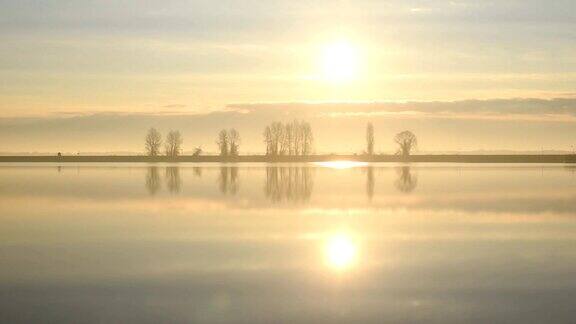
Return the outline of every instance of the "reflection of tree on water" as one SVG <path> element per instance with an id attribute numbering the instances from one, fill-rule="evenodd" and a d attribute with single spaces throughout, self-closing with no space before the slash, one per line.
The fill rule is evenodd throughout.
<path id="1" fill-rule="evenodd" d="M 365 169 L 366 171 L 366 194 L 369 200 L 371 201 L 373 197 L 374 193 L 374 187 L 375 183 L 374 174 L 374 168 L 373 166 L 369 166 Z"/>
<path id="2" fill-rule="evenodd" d="M 239 188 L 238 173 L 238 167 L 220 167 L 219 186 L 220 192 L 223 194 L 229 194 L 234 195 L 238 192 Z"/>
<path id="3" fill-rule="evenodd" d="M 170 193 L 174 194 L 180 192 L 182 185 L 182 181 L 180 175 L 180 168 L 178 167 L 166 167 L 165 177 L 166 185 Z"/>
<path id="4" fill-rule="evenodd" d="M 273 202 L 280 202 L 284 201 L 293 202 L 307 202 L 310 198 L 313 186 L 312 169 L 308 167 L 266 167 L 266 174 L 265 195 Z"/>
<path id="5" fill-rule="evenodd" d="M 193 167 L 194 176 L 200 178 L 202 177 L 202 168 L 200 167 Z"/>
<path id="6" fill-rule="evenodd" d="M 411 168 L 408 166 L 404 166 L 397 169 L 398 177 L 395 182 L 395 185 L 398 190 L 402 192 L 407 193 L 412 192 L 416 188 L 417 184 L 417 179 L 416 175 L 411 173 Z"/>
<path id="7" fill-rule="evenodd" d="M 146 178 L 146 187 L 150 195 L 154 195 L 159 191 L 160 187 L 160 178 L 158 168 L 159 167 L 153 166 L 149 167 L 148 168 Z"/>

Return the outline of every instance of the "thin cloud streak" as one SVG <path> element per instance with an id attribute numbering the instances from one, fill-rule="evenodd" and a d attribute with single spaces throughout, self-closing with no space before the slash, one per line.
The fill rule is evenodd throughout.
<path id="1" fill-rule="evenodd" d="M 237 104 L 229 105 L 229 108 L 251 112 L 256 112 L 269 109 L 296 111 L 303 113 L 309 113 L 332 117 L 376 117 L 415 118 L 438 118 L 461 119 L 545 121 L 561 121 L 572 122 L 576 120 L 576 98 L 539 99 L 531 98 L 519 98 L 517 99 L 468 100 L 459 101 L 407 102 L 317 103 L 265 103 Z"/>

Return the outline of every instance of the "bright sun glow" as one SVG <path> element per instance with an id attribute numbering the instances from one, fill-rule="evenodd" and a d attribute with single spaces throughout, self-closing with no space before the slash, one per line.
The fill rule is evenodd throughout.
<path id="1" fill-rule="evenodd" d="M 359 59 L 359 54 L 358 49 L 348 42 L 344 41 L 340 41 L 327 45 L 322 52 L 321 62 L 323 70 L 323 76 L 327 81 L 337 83 L 350 82 L 358 77 L 360 60 Z"/>
<path id="2" fill-rule="evenodd" d="M 329 238 L 326 244 L 326 256 L 328 264 L 332 267 L 338 270 L 343 270 L 348 268 L 353 265 L 356 260 L 357 254 L 357 247 L 349 236 L 344 234 L 339 234 Z"/>
<path id="3" fill-rule="evenodd" d="M 346 169 L 355 167 L 359 167 L 368 165 L 369 164 L 365 162 L 349 161 L 327 161 L 325 162 L 316 162 L 315 164 L 320 166 L 325 167 L 336 169 Z"/>

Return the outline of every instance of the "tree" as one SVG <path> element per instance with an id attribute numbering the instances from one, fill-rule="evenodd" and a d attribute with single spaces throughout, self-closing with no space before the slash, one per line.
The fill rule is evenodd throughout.
<path id="1" fill-rule="evenodd" d="M 309 123 L 307 122 L 302 122 L 301 125 L 302 131 L 301 129 L 302 134 L 301 151 L 301 155 L 308 155 L 312 153 L 313 139 L 313 135 L 311 127 Z"/>
<path id="2" fill-rule="evenodd" d="M 201 155 L 203 151 L 201 147 L 197 147 L 194 149 L 193 156 L 197 157 Z"/>
<path id="3" fill-rule="evenodd" d="M 240 137 L 239 132 L 235 129 L 230 129 L 228 132 L 229 151 L 229 155 L 232 156 L 238 156 L 239 154 Z"/>
<path id="4" fill-rule="evenodd" d="M 285 145 L 283 145 L 287 147 L 287 154 L 290 156 L 296 155 L 295 153 L 296 149 L 295 144 L 295 133 L 297 121 L 295 120 L 291 123 L 287 123 L 284 128 L 284 139 Z"/>
<path id="5" fill-rule="evenodd" d="M 302 121 L 295 120 L 292 122 L 284 124 L 280 122 L 275 122 L 267 126 L 264 131 L 264 142 L 266 146 L 266 155 L 270 156 L 285 155 L 293 156 L 296 155 L 307 155 L 311 153 L 313 140 L 312 130 L 309 123 Z"/>
<path id="6" fill-rule="evenodd" d="M 290 138 L 291 142 L 290 147 L 290 155 L 300 155 L 301 133 L 299 130 L 300 128 L 300 122 L 296 119 L 291 123 L 290 128 L 290 134 L 291 132 Z"/>
<path id="7" fill-rule="evenodd" d="M 266 147 L 266 155 L 273 156 L 285 153 L 283 151 L 286 147 L 284 143 L 284 136 L 285 130 L 283 124 L 279 122 L 273 122 L 265 128 L 263 135 L 264 135 L 264 140 Z"/>
<path id="8" fill-rule="evenodd" d="M 146 136 L 145 140 L 145 144 L 146 154 L 149 156 L 157 156 L 160 154 L 161 140 L 161 134 L 154 128 L 150 128 Z"/>
<path id="9" fill-rule="evenodd" d="M 409 131 L 404 131 L 400 133 L 399 133 L 395 136 L 394 141 L 399 145 L 399 149 L 397 153 L 398 154 L 400 154 L 405 157 L 409 156 L 412 150 L 413 151 L 417 146 L 417 139 L 415 135 L 411 132 Z"/>
<path id="10" fill-rule="evenodd" d="M 165 143 L 165 150 L 166 156 L 173 157 L 180 155 L 181 151 L 181 146 L 183 142 L 182 136 L 181 135 L 179 131 L 170 131 L 167 136 Z"/>
<path id="11" fill-rule="evenodd" d="M 282 145 L 284 138 L 284 127 L 282 123 L 280 122 L 273 122 L 270 127 L 272 136 L 272 155 L 281 155 L 285 152 L 282 151 L 283 145 Z"/>
<path id="12" fill-rule="evenodd" d="M 272 155 L 273 150 L 272 143 L 272 136 L 271 127 L 267 125 L 263 133 L 264 138 L 264 142 L 266 146 L 266 154 L 267 156 Z"/>
<path id="13" fill-rule="evenodd" d="M 219 132 L 218 138 L 216 142 L 219 148 L 220 154 L 220 156 L 224 157 L 228 156 L 229 150 L 229 145 L 228 132 L 224 129 Z"/>
<path id="14" fill-rule="evenodd" d="M 366 150 L 366 154 L 371 155 L 373 155 L 374 151 L 374 129 L 372 123 L 368 123 L 366 129 L 366 146 L 367 144 Z"/>

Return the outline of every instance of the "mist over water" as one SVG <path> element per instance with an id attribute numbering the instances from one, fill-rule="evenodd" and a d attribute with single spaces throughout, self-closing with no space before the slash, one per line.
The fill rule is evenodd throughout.
<path id="1" fill-rule="evenodd" d="M 312 323 L 359 323 L 542 322 L 571 323 L 576 292 L 576 169 L 560 165 L 338 164 L 179 164 L 7 164 L 0 166 L 0 282 L 0 322 L 75 322 Z"/>

